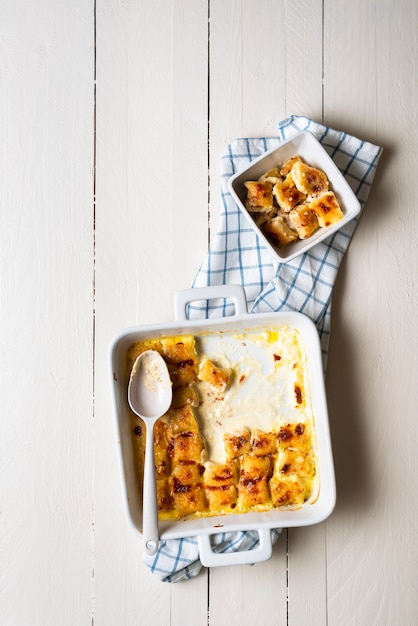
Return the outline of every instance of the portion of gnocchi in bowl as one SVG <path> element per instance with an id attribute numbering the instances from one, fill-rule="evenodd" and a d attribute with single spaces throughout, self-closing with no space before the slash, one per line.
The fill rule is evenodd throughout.
<path id="1" fill-rule="evenodd" d="M 343 219 L 343 213 L 334 192 L 329 189 L 329 180 L 323 171 L 304 162 L 299 155 L 290 158 L 283 164 L 269 170 L 256 181 L 248 181 L 244 183 L 247 190 L 245 206 L 257 224 L 272 243 L 279 246 L 286 245 L 298 239 L 305 239 L 309 237 L 319 228 L 327 227 Z"/>
<path id="2" fill-rule="evenodd" d="M 243 170 L 231 177 L 228 184 L 229 190 L 235 201 L 258 235 L 279 262 L 286 262 L 305 252 L 321 241 L 335 232 L 360 213 L 360 204 L 344 177 L 322 146 L 309 131 L 302 131 L 291 139 L 282 143 L 279 147 L 269 151 L 259 157 Z"/>

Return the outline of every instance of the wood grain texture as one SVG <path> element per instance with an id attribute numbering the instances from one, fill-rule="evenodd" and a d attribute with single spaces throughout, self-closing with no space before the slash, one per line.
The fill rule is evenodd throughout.
<path id="1" fill-rule="evenodd" d="M 233 3 L 211 2 L 210 56 L 211 82 L 210 130 L 211 159 L 211 224 L 215 233 L 221 209 L 219 193 L 219 159 L 226 145 L 235 137 L 270 136 L 277 135 L 277 123 L 290 114 L 304 114 L 320 120 L 322 109 L 322 6 L 320 2 L 307 3 L 273 2 L 235 2 Z M 211 623 L 220 625 L 225 615 L 239 623 L 246 620 L 250 623 L 249 613 L 259 614 L 260 623 L 269 623 L 269 617 L 274 613 L 277 623 L 301 624 L 306 623 L 320 623 L 326 616 L 326 562 L 324 558 L 325 528 L 303 529 L 307 541 L 293 545 L 294 532 L 289 535 L 289 552 L 291 556 L 288 575 L 276 577 L 277 608 L 272 612 L 270 584 L 259 588 L 257 600 L 253 606 L 243 590 L 243 596 L 233 594 L 234 600 L 226 604 L 221 599 L 225 585 L 225 573 L 221 570 L 211 571 Z M 280 558 L 275 551 L 274 563 L 260 567 L 267 579 L 277 567 L 287 568 L 286 555 L 280 552 Z M 255 584 L 257 573 L 256 568 L 248 572 L 244 566 L 246 585 L 251 588 Z M 307 553 L 312 564 L 318 570 L 313 583 L 310 569 L 304 566 Z M 229 54 L 225 57 L 221 42 L 229 36 Z M 304 597 L 301 603 L 301 589 Z"/>
<path id="2" fill-rule="evenodd" d="M 416 70 L 412 60 L 418 18 L 416 3 L 400 2 L 394 11 L 391 3 L 359 3 L 348 8 L 344 3 L 330 7 L 325 24 L 325 90 L 326 118 L 336 119 L 339 111 L 344 111 L 345 121 L 352 131 L 383 146 L 385 151 L 370 200 L 354 237 L 334 299 L 334 319 L 329 374 L 329 393 L 333 427 L 339 495 L 336 511 L 328 523 L 328 543 L 329 615 L 333 624 L 357 624 L 367 620 L 372 624 L 398 623 L 415 624 L 418 607 L 414 592 L 413 562 L 417 555 L 416 533 L 413 528 L 418 498 L 409 488 L 415 478 L 414 457 L 418 431 L 414 405 L 416 394 L 414 379 L 417 366 L 416 312 L 418 303 L 416 285 L 416 243 L 417 221 L 415 207 L 418 200 L 416 186 L 408 174 L 408 164 L 416 162 L 417 140 L 412 103 L 417 94 Z M 387 43 L 391 33 L 399 33 L 399 42 L 390 52 Z M 343 40 L 336 36 L 337 24 L 346 23 Z M 343 65 L 345 81 L 337 81 Z M 355 22 L 349 18 L 353 9 L 358 18 Z M 352 48 L 365 52 L 352 56 Z M 352 449 L 358 450 L 353 464 Z"/>
<path id="3" fill-rule="evenodd" d="M 207 613 L 207 583 L 205 572 L 187 588 L 160 583 L 142 564 L 142 540 L 130 530 L 122 503 L 121 480 L 117 454 L 117 438 L 109 392 L 108 349 L 114 336 L 128 326 L 167 322 L 173 318 L 173 292 L 190 287 L 207 248 L 208 232 L 207 147 L 207 4 L 203 2 L 148 2 L 122 4 L 116 1 L 97 6 L 97 200 L 96 223 L 96 404 L 95 563 L 95 623 L 100 624 L 170 624 L 204 626 Z M 195 601 L 188 601 L 185 620 L 185 597 L 193 587 Z"/>
<path id="4" fill-rule="evenodd" d="M 236 624 L 268 624 L 273 622 L 279 626 L 287 624 L 287 548 L 286 533 L 284 531 L 273 548 L 272 558 L 268 562 L 250 565 L 216 568 L 210 570 L 209 622 L 210 626 L 224 626 L 226 618 Z M 264 584 L 258 584 L 262 580 Z"/>
<path id="5" fill-rule="evenodd" d="M 68 2 L 4 0 L 0 28 L 0 134 L 0 235 L 2 398 L 0 451 L 1 489 L 1 586 L 0 623 L 9 626 L 91 625 L 100 626 L 173 626 L 276 625 L 297 626 L 415 625 L 418 612 L 416 585 L 418 500 L 414 490 L 418 428 L 415 413 L 417 357 L 417 185 L 413 174 L 417 156 L 416 104 L 418 97 L 416 42 L 418 7 L 416 1 L 270 0 L 72 0 Z M 340 270 L 334 292 L 327 384 L 331 430 L 337 477 L 337 507 L 329 519 L 316 527 L 284 530 L 269 562 L 248 566 L 205 569 L 193 580 L 174 585 L 161 583 L 141 564 L 142 540 L 130 529 L 123 505 L 117 436 L 110 395 L 108 352 L 113 336 L 127 326 L 171 321 L 174 292 L 190 286 L 217 228 L 221 211 L 219 158 L 234 138 L 277 134 L 277 122 L 292 114 L 306 115 L 383 146 L 384 151 L 372 191 Z"/>
<path id="6" fill-rule="evenodd" d="M 282 18 L 283 4 L 268 0 L 261 2 L 234 0 L 226 3 L 221 0 L 210 0 L 210 135 L 209 139 L 210 151 L 211 236 L 216 233 L 222 208 L 220 193 L 220 159 L 226 147 L 233 139 L 241 137 L 273 136 L 277 134 L 277 122 L 285 116 L 286 101 L 285 78 L 285 24 Z"/>
<path id="7" fill-rule="evenodd" d="M 3 2 L 0 39 L 1 113 L 0 169 L 2 182 L 0 187 L 1 225 L 0 233 L 1 327 L 0 352 L 2 357 L 1 408 L 1 582 L 0 623 L 10 626 L 84 623 L 91 613 L 93 557 L 92 553 L 93 365 L 92 337 L 93 287 L 93 56 L 92 52 L 93 12 L 90 2 L 70 2 L 61 8 L 48 0 L 32 4 L 20 2 Z"/>

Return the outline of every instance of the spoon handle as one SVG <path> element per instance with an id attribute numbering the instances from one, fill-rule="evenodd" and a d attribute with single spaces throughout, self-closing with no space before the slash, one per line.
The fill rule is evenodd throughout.
<path id="1" fill-rule="evenodd" d="M 155 466 L 154 455 L 154 423 L 146 423 L 146 442 L 144 472 L 143 503 L 143 535 L 145 548 L 145 552 L 151 556 L 155 554 L 157 550 L 159 542 L 158 519 Z"/>

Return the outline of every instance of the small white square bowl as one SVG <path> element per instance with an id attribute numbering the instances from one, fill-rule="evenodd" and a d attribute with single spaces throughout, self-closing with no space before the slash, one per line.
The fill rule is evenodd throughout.
<path id="1" fill-rule="evenodd" d="M 333 234 L 358 215 L 361 209 L 359 201 L 346 180 L 334 162 L 317 139 L 308 131 L 301 131 L 275 148 L 266 152 L 254 160 L 244 169 L 232 176 L 228 182 L 228 188 L 237 205 L 260 239 L 278 262 L 285 263 L 304 253 Z M 244 183 L 251 180 L 257 180 L 269 170 L 283 163 L 288 159 L 298 155 L 309 165 L 324 171 L 330 181 L 330 190 L 334 191 L 344 215 L 343 219 L 328 227 L 320 228 L 307 239 L 299 240 L 285 246 L 277 247 L 269 241 L 262 231 L 255 223 L 245 206 L 246 190 Z"/>

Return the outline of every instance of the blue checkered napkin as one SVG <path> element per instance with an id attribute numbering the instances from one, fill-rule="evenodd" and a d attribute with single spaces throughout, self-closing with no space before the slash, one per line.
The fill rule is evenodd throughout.
<path id="1" fill-rule="evenodd" d="M 221 160 L 221 191 L 224 208 L 218 230 L 210 250 L 195 279 L 193 287 L 236 283 L 245 286 L 249 312 L 298 311 L 307 315 L 315 322 L 320 333 L 324 367 L 325 372 L 329 341 L 331 296 L 338 268 L 358 221 L 358 217 L 347 224 L 328 239 L 314 246 L 310 251 L 284 264 L 278 263 L 264 246 L 239 210 L 228 190 L 229 178 L 267 150 L 272 149 L 302 130 L 308 130 L 318 139 L 341 171 L 357 196 L 363 209 L 368 196 L 382 149 L 377 146 L 324 126 L 304 117 L 291 116 L 279 124 L 279 137 L 256 139 L 238 139 L 228 146 Z M 207 302 L 204 306 L 191 305 L 190 317 L 208 317 L 231 315 L 234 309 L 233 302 Z"/>
<path id="2" fill-rule="evenodd" d="M 143 561 L 162 582 L 178 582 L 189 579 L 197 575 L 202 567 L 199 557 L 198 541 L 195 536 L 182 539 L 174 539 L 160 542 L 158 550 L 154 557 L 149 557 L 144 552 Z M 231 553 L 244 550 L 249 551 L 259 546 L 259 537 L 257 531 L 245 531 L 234 533 L 220 533 L 212 536 L 211 542 L 213 551 L 217 553 Z M 276 542 L 282 529 L 272 529 L 271 534 L 272 543 Z"/>
<path id="3" fill-rule="evenodd" d="M 331 295 L 338 269 L 359 218 L 351 221 L 340 230 L 302 255 L 285 264 L 281 264 L 274 260 L 240 212 L 228 190 L 229 178 L 267 150 L 275 147 L 301 130 L 308 130 L 318 139 L 344 175 L 358 198 L 363 209 L 371 187 L 381 152 L 380 147 L 324 126 L 304 117 L 291 116 L 279 124 L 279 136 L 273 138 L 237 139 L 228 146 L 221 160 L 221 190 L 224 209 L 217 232 L 208 255 L 197 274 L 193 286 L 198 287 L 225 284 L 240 284 L 245 287 L 249 312 L 298 311 L 309 316 L 315 323 L 320 334 L 324 369 L 326 371 L 330 330 Z M 154 558 L 144 556 L 144 562 L 162 581 L 175 582 L 191 578 L 199 573 L 201 567 L 196 538 L 162 541 Z M 215 535 L 212 539 L 214 550 L 222 552 L 254 549 L 259 545 L 257 533 L 238 532 Z M 234 314 L 234 304 L 227 301 L 214 300 L 206 303 L 195 303 L 189 306 L 189 318 L 218 317 Z M 280 533 L 279 529 L 272 531 L 272 542 L 276 541 Z"/>

